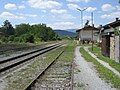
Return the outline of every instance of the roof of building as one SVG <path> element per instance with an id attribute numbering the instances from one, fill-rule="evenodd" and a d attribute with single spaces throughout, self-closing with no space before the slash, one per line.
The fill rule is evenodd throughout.
<path id="1" fill-rule="evenodd" d="M 88 25 L 84 27 L 84 28 L 76 30 L 76 32 L 80 32 L 82 30 L 99 30 L 99 29 L 93 26 Z"/>
<path id="2" fill-rule="evenodd" d="M 115 27 L 120 26 L 120 21 L 117 17 L 116 20 L 116 21 L 110 23 L 103 26 L 104 29 L 115 28 Z"/>

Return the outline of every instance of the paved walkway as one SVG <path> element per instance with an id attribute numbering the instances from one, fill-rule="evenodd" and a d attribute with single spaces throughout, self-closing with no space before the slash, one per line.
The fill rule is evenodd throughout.
<path id="1" fill-rule="evenodd" d="M 85 60 L 84 59 L 81 55 L 80 51 L 79 53 L 79 48 L 81 47 L 76 47 L 75 52 L 75 60 L 74 58 L 76 65 L 75 69 L 76 68 L 80 70 L 81 71 L 76 73 L 75 71 L 74 78 L 74 83 L 76 83 L 78 87 L 73 89 L 74 90 L 116 90 L 115 88 L 111 88 L 111 86 L 106 83 L 105 82 L 105 81 L 100 78 L 99 77 L 95 69 L 93 64 L 89 62 L 88 62 Z"/>
<path id="2" fill-rule="evenodd" d="M 85 50 L 94 58 L 101 64 L 107 68 L 120 77 L 120 73 L 109 65 L 108 63 L 97 58 L 97 56 L 96 56 L 88 50 L 88 47 L 84 47 Z"/>

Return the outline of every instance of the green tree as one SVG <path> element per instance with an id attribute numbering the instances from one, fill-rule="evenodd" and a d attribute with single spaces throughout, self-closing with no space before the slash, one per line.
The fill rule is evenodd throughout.
<path id="1" fill-rule="evenodd" d="M 7 36 L 14 35 L 15 31 L 11 23 L 7 20 L 6 19 L 3 23 L 5 24 L 1 27 L 0 32 L 5 36 Z"/>
<path id="2" fill-rule="evenodd" d="M 28 24 L 19 24 L 21 25 L 16 25 L 15 30 L 16 36 L 20 36 L 27 33 L 31 30 L 31 26 Z"/>
<path id="3" fill-rule="evenodd" d="M 22 38 L 24 42 L 34 43 L 34 36 L 31 34 L 25 34 L 21 36 L 23 37 Z"/>

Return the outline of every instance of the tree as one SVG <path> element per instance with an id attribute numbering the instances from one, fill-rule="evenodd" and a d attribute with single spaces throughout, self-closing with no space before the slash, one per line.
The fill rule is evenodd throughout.
<path id="1" fill-rule="evenodd" d="M 19 24 L 21 25 L 16 25 L 15 32 L 17 36 L 20 36 L 27 33 L 31 30 L 31 26 L 28 24 Z"/>
<path id="2" fill-rule="evenodd" d="M 34 36 L 31 34 L 25 34 L 21 36 L 23 42 L 35 43 L 34 42 Z"/>
<path id="3" fill-rule="evenodd" d="M 14 35 L 15 32 L 13 27 L 11 23 L 7 20 L 6 19 L 3 23 L 5 24 L 1 27 L 1 32 L 6 36 Z"/>

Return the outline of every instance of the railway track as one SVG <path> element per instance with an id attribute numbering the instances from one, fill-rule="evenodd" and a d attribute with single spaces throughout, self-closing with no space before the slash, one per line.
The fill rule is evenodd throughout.
<path id="1" fill-rule="evenodd" d="M 4 50 L 0 50 L 0 55 L 7 54 L 13 52 L 11 53 L 16 52 L 19 51 L 17 52 L 28 50 L 39 48 L 40 48 L 45 45 L 43 45 L 42 43 L 42 45 L 30 46 L 25 46 L 16 48 L 12 47 Z M 1 48 L 2 48 L 2 47 L 1 46 Z"/>
<path id="2" fill-rule="evenodd" d="M 32 59 L 40 55 L 52 50 L 56 48 L 61 46 L 63 44 L 56 44 L 54 45 L 53 45 L 42 48 L 28 52 L 17 55 L 12 57 L 8 57 L 6 58 L 0 59 L 0 76 L 1 76 L 5 75 L 14 70 L 14 68 L 20 66 L 25 63 L 30 61 Z"/>
<path id="3" fill-rule="evenodd" d="M 73 75 L 69 74 L 72 72 L 72 65 L 69 63 L 62 62 L 59 58 L 64 52 L 66 50 L 62 50 L 64 51 L 61 51 L 59 55 L 41 72 L 22 90 L 73 90 L 73 89 L 72 85 L 73 86 L 72 78 L 71 76 Z"/>
<path id="4" fill-rule="evenodd" d="M 10 56 L 11 54 L 18 53 L 18 54 L 23 52 L 28 51 L 35 49 L 38 49 L 43 47 L 48 44 L 53 44 L 53 42 L 49 43 L 47 43 L 38 45 L 26 46 L 15 47 L 17 46 L 13 47 L 15 46 L 11 46 L 11 48 L 9 47 L 4 48 L 6 47 L 0 47 L 2 50 L 1 49 L 0 52 L 0 58 L 7 57 L 5 56 Z M 4 49 L 2 49 L 2 48 L 3 48 Z"/>

